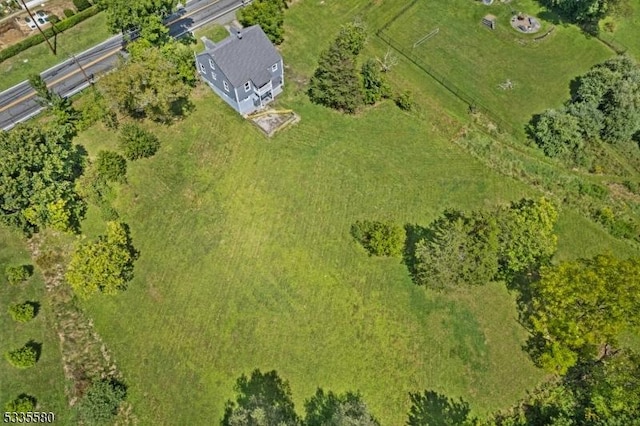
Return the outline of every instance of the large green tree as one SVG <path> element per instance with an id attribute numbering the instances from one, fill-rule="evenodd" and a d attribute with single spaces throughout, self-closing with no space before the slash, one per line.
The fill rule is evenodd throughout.
<path id="1" fill-rule="evenodd" d="M 581 131 L 580 122 L 578 118 L 564 110 L 549 109 L 535 118 L 532 122 L 530 128 L 531 133 L 536 143 L 544 152 L 548 157 L 558 157 L 574 163 L 579 163 L 580 156 L 584 144 L 583 135 Z"/>
<path id="2" fill-rule="evenodd" d="M 139 255 L 133 246 L 127 225 L 119 222 L 108 222 L 106 234 L 100 236 L 94 241 L 80 243 L 73 253 L 65 275 L 67 281 L 77 295 L 85 298 L 99 292 L 112 295 L 126 289 L 128 283 L 133 277 L 134 263 Z"/>
<path id="3" fill-rule="evenodd" d="M 596 22 L 601 18 L 605 16 L 611 4 L 617 2 L 617 0 L 541 0 L 542 3 L 558 10 L 565 16 L 573 21 L 580 23 Z"/>
<path id="4" fill-rule="evenodd" d="M 492 280 L 498 272 L 498 229 L 494 219 L 489 215 L 478 213 L 468 215 L 459 211 L 448 211 L 429 226 L 426 237 L 417 243 L 415 250 L 416 272 L 415 276 L 417 283 L 436 289 L 452 288 L 464 285 L 482 285 Z"/>
<path id="5" fill-rule="evenodd" d="M 496 214 L 499 231 L 499 253 L 500 273 L 507 279 L 519 274 L 533 272 L 541 265 L 545 264 L 551 259 L 557 248 L 557 237 L 554 232 L 554 227 L 558 217 L 558 212 L 552 203 L 544 197 L 538 200 L 524 199 L 512 203 L 507 207 L 499 208 Z"/>
<path id="6" fill-rule="evenodd" d="M 366 32 L 364 27 L 357 23 L 352 23 L 342 27 L 337 37 L 329 48 L 321 54 L 316 71 L 311 79 L 308 94 L 312 102 L 348 113 L 354 113 L 364 102 L 364 92 L 361 77 L 356 67 L 356 59 L 358 54 L 362 49 L 366 41 Z"/>
<path id="7" fill-rule="evenodd" d="M 188 98 L 190 91 L 190 83 L 194 77 L 182 67 L 184 56 L 182 50 L 178 48 L 174 50 L 181 55 L 176 57 L 173 49 L 165 50 L 161 48 L 142 44 L 132 50 L 131 59 L 123 64 L 119 69 L 105 76 L 99 81 L 98 86 L 112 108 L 130 116 L 137 117 L 144 116 L 159 122 L 168 122 L 174 117 L 184 113 L 184 109 L 188 104 Z"/>
<path id="8" fill-rule="evenodd" d="M 31 123 L 27 126 L 22 124 L 8 132 L 0 132 L 0 205 L 0 221 L 19 229 L 28 234 L 36 231 L 42 227 L 51 226 L 60 230 L 77 230 L 86 207 L 74 190 L 74 181 L 81 171 L 84 161 L 78 149 L 71 142 L 71 137 L 74 131 L 67 126 L 54 124 L 46 126 Z"/>
<path id="9" fill-rule="evenodd" d="M 287 5 L 285 0 L 254 0 L 251 4 L 243 8 L 238 11 L 238 20 L 244 26 L 260 25 L 267 36 L 273 43 L 278 44 L 282 43 L 284 39 L 283 36 L 284 11 Z"/>
<path id="10" fill-rule="evenodd" d="M 276 371 L 264 373 L 257 369 L 252 372 L 250 378 L 243 374 L 238 379 L 235 386 L 236 394 L 236 401 L 227 401 L 224 417 L 221 422 L 222 426 L 246 426 L 250 425 L 261 426 L 277 425 L 282 426 L 296 426 L 300 424 L 300 420 L 295 411 L 290 389 L 288 382 L 280 378 Z"/>
<path id="11" fill-rule="evenodd" d="M 130 29 L 140 29 L 144 37 L 146 31 L 147 35 L 152 34 L 159 36 L 166 33 L 166 29 L 162 24 L 162 19 L 173 11 L 179 0 L 138 0 L 134 1 L 126 0 L 100 0 L 100 4 L 106 11 L 107 19 L 107 23 L 111 31 L 115 32 L 124 32 Z M 152 36 L 150 41 L 155 41 Z"/>
<path id="12" fill-rule="evenodd" d="M 318 389 L 315 395 L 305 402 L 305 408 L 306 414 L 304 422 L 304 426 L 346 426 L 350 425 L 365 426 L 379 426 L 379 422 L 375 418 L 369 411 L 365 403 L 359 394 L 351 392 L 347 392 L 340 395 Z"/>
<path id="13" fill-rule="evenodd" d="M 530 354 L 537 364 L 549 370 L 562 374 L 580 360 L 589 360 L 607 355 L 611 347 L 615 347 L 620 333 L 629 327 L 640 325 L 640 258 L 621 260 L 609 255 L 601 255 L 591 259 L 566 262 L 553 266 L 543 267 L 540 272 L 540 279 L 532 285 L 530 303 L 525 318 L 533 333 L 528 343 Z"/>

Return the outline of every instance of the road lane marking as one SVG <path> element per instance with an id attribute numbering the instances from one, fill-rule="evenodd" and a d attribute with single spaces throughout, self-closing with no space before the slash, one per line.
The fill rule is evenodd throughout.
<path id="1" fill-rule="evenodd" d="M 171 21 L 167 22 L 163 25 L 168 26 L 183 19 L 185 19 L 199 12 L 220 2 L 222 0 L 217 0 L 215 1 L 192 11 Z"/>
<path id="2" fill-rule="evenodd" d="M 31 93 L 23 96 L 7 104 L 0 107 L 0 113 L 1 113 L 22 102 L 35 96 L 35 90 Z M 113 50 L 86 64 L 82 64 L 82 67 L 88 68 L 117 53 L 121 51 L 121 47 L 117 47 L 119 48 Z M 61 82 L 74 75 L 78 74 L 82 72 L 82 70 L 78 68 L 51 82 L 47 83 L 48 88 L 53 86 Z"/>

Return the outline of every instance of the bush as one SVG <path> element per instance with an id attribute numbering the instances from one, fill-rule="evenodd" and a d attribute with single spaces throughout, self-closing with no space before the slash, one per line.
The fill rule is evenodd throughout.
<path id="1" fill-rule="evenodd" d="M 152 156 L 156 153 L 160 146 L 160 142 L 156 136 L 135 124 L 126 124 L 122 126 L 120 133 L 120 147 L 125 157 L 130 160 L 134 160 L 142 158 L 147 158 Z"/>
<path id="2" fill-rule="evenodd" d="M 404 91 L 396 96 L 395 100 L 394 100 L 397 106 L 404 111 L 411 111 L 414 107 L 414 103 L 412 95 L 409 91 Z"/>
<path id="3" fill-rule="evenodd" d="M 34 318 L 36 313 L 35 304 L 30 302 L 25 302 L 9 305 L 8 311 L 13 320 L 19 322 L 27 322 Z"/>
<path id="4" fill-rule="evenodd" d="M 29 412 L 34 411 L 37 403 L 37 401 L 35 397 L 26 394 L 22 394 L 13 400 L 7 402 L 4 407 L 4 412 Z"/>
<path id="5" fill-rule="evenodd" d="M 18 266 L 11 266 L 7 267 L 5 271 L 6 277 L 9 283 L 13 285 L 20 284 L 18 283 L 25 282 L 32 274 L 32 267 L 29 265 L 20 265 Z"/>
<path id="6" fill-rule="evenodd" d="M 632 181 L 628 180 L 623 181 L 623 186 L 630 192 L 636 194 L 640 194 L 640 184 L 637 182 Z"/>
<path id="7" fill-rule="evenodd" d="M 20 348 L 16 349 L 12 351 L 7 351 L 4 355 L 6 360 L 13 366 L 17 368 L 24 369 L 31 367 L 35 365 L 37 361 L 38 355 L 37 351 L 34 345 L 28 343 L 24 346 Z"/>
<path id="8" fill-rule="evenodd" d="M 119 406 L 126 396 L 126 389 L 124 385 L 114 380 L 100 380 L 93 383 L 79 403 L 78 406 L 78 413 L 85 424 L 96 424 L 108 422 L 116 415 Z"/>
<path id="9" fill-rule="evenodd" d="M 126 183 L 126 176 L 127 168 L 126 159 L 117 153 L 110 151 L 99 151 L 95 165 L 98 175 L 108 182 L 113 182 Z"/>
<path id="10" fill-rule="evenodd" d="M 390 222 L 384 222 L 363 220 L 365 221 L 356 221 L 351 228 L 351 234 L 371 255 L 384 256 L 401 256 L 403 251 L 406 235 L 405 231 L 402 227 Z"/>
<path id="11" fill-rule="evenodd" d="M 52 24 L 56 24 L 55 29 L 51 27 L 43 30 L 44 34 L 48 37 L 53 37 L 55 33 L 62 32 L 95 15 L 101 11 L 98 7 L 92 7 L 69 18 L 62 21 L 56 16 L 50 13 L 49 20 Z M 44 38 L 42 34 L 38 33 L 6 48 L 0 51 L 0 62 L 12 57 L 21 52 L 29 48 L 44 42 Z"/>
<path id="12" fill-rule="evenodd" d="M 91 7 L 91 3 L 87 0 L 73 0 L 73 3 L 76 8 L 79 12 L 81 12 Z"/>
<path id="13" fill-rule="evenodd" d="M 75 15 L 75 12 L 73 10 L 69 9 L 64 9 L 63 12 L 66 18 L 70 18 L 71 16 Z"/>

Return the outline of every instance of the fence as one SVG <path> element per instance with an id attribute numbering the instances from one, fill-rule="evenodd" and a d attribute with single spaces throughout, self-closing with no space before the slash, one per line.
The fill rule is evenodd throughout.
<path id="1" fill-rule="evenodd" d="M 468 105 L 470 112 L 480 112 L 486 116 L 498 126 L 500 130 L 506 130 L 514 132 L 515 128 L 500 118 L 492 111 L 480 103 L 477 99 L 460 89 L 453 83 L 428 65 L 420 58 L 415 55 L 412 51 L 407 49 L 387 35 L 384 31 L 392 21 L 398 18 L 402 14 L 398 14 L 390 21 L 377 31 L 376 35 L 387 44 L 410 61 L 455 96 Z M 403 13 L 410 7 L 405 7 L 402 12 Z M 410 4 L 415 4 L 415 1 Z"/>

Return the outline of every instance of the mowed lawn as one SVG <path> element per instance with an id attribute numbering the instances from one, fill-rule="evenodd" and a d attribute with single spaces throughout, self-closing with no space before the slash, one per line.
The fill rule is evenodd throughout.
<path id="1" fill-rule="evenodd" d="M 47 302 L 42 278 L 37 271 L 26 283 L 10 287 L 5 277 L 5 270 L 8 265 L 14 266 L 31 263 L 28 252 L 21 237 L 0 226 L 0 352 L 3 356 L 0 360 L 0 404 L 4 404 L 23 393 L 29 394 L 37 399 L 39 411 L 53 412 L 57 420 L 64 424 L 70 419 L 64 391 L 64 379 L 59 342 L 53 330 L 52 324 L 53 318 Z M 22 346 L 31 340 L 42 345 L 40 358 L 35 366 L 24 370 L 14 368 L 4 358 L 4 353 Z M 28 301 L 40 302 L 39 312 L 36 317 L 28 323 L 16 323 L 7 312 L 9 304 Z"/>
<path id="2" fill-rule="evenodd" d="M 520 128 L 530 120 L 532 114 L 540 112 L 547 108 L 559 106 L 570 97 L 569 82 L 595 64 L 613 56 L 612 52 L 595 39 L 585 36 L 574 25 L 558 25 L 549 36 L 539 41 L 533 41 L 534 36 L 517 33 L 511 26 L 510 21 L 513 9 L 535 16 L 544 14 L 536 2 L 528 0 L 518 0 L 505 4 L 495 2 L 490 8 L 478 1 L 460 0 L 438 0 L 434 1 L 419 1 L 389 27 L 386 33 L 417 58 L 426 64 L 499 117 Z M 497 28 L 493 31 L 481 24 L 482 17 L 489 13 L 497 16 Z M 415 43 L 435 29 L 440 29 L 437 34 L 414 47 Z M 542 29 L 536 36 L 542 35 L 552 27 L 551 23 L 542 20 Z M 512 82 L 514 89 L 504 90 L 499 87 L 508 80 Z"/>
<path id="3" fill-rule="evenodd" d="M 131 229 L 134 243 L 141 253 L 130 289 L 115 297 L 95 297 L 84 304 L 129 384 L 129 398 L 142 424 L 215 424 L 221 419 L 225 400 L 232 396 L 235 378 L 256 368 L 275 369 L 290 382 L 298 411 L 318 386 L 335 391 L 359 390 L 383 425 L 403 425 L 409 405 L 408 392 L 432 389 L 469 401 L 477 414 L 511 405 L 543 378 L 520 348 L 527 334 L 516 322 L 517 314 L 512 296 L 498 283 L 449 294 L 432 293 L 414 285 L 400 259 L 371 258 L 349 237 L 349 227 L 357 219 L 389 219 L 401 224 L 427 224 L 446 208 L 478 209 L 537 194 L 521 184 L 491 172 L 452 143 L 462 125 L 453 117 L 464 110 L 453 97 L 403 60 L 393 72 L 393 85 L 412 88 L 418 109 L 412 114 L 401 113 L 389 100 L 352 118 L 310 104 L 303 92 L 319 51 L 326 47 L 340 25 L 363 11 L 368 2 L 300 2 L 287 11 L 286 40 L 283 48 L 289 84 L 278 107 L 295 109 L 303 121 L 269 141 L 202 86 L 195 97 L 195 111 L 183 121 L 169 127 L 146 124 L 162 139 L 162 147 L 155 157 L 129 164 L 128 183 L 119 188 L 115 205 Z M 559 227 L 562 257 L 575 258 L 590 250 L 627 254 L 631 250 L 573 212 L 562 213 Z M 94 157 L 99 149 L 115 149 L 116 136 L 95 126 L 77 139 Z M 92 209 L 83 227 L 91 236 L 101 232 L 104 225 Z M 373 41 L 369 53 L 385 48 Z M 371 12 L 391 15 L 392 7 Z"/>

